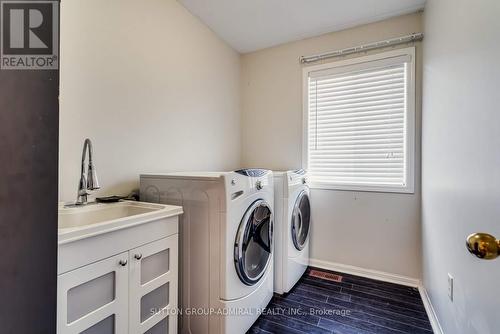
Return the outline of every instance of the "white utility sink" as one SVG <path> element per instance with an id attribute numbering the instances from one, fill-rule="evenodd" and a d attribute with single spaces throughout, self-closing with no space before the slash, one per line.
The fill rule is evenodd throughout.
<path id="1" fill-rule="evenodd" d="M 167 205 L 128 201 L 122 201 L 114 203 L 100 204 L 93 203 L 82 206 L 76 206 L 66 207 L 61 203 L 58 214 L 58 234 L 59 244 L 65 243 L 137 225 L 172 216 L 182 214 L 182 207 Z"/>

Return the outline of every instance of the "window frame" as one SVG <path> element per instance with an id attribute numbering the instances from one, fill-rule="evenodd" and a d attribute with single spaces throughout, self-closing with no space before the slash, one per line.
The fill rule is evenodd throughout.
<path id="1" fill-rule="evenodd" d="M 364 67 L 364 63 L 401 56 L 409 56 L 410 60 L 406 74 L 408 79 L 406 95 L 407 107 L 405 115 L 406 126 L 405 129 L 405 153 L 406 163 L 404 172 L 405 174 L 406 185 L 401 187 L 397 186 L 368 185 L 350 184 L 338 184 L 330 182 L 311 181 L 309 185 L 314 189 L 375 192 L 390 193 L 399 193 L 414 194 L 415 174 L 415 166 L 416 144 L 415 140 L 416 126 L 416 72 L 415 47 L 413 46 L 363 56 L 303 67 L 303 102 L 302 165 L 304 169 L 308 170 L 309 130 L 309 100 L 308 102 L 309 73 L 318 71 L 346 66 L 359 65 L 360 69 Z"/>

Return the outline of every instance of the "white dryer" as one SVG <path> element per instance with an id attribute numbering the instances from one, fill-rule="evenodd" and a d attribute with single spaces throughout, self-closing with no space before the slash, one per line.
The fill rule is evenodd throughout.
<path id="1" fill-rule="evenodd" d="M 309 263 L 309 248 L 310 243 L 309 238 L 311 223 L 310 193 L 307 183 L 307 173 L 303 170 L 294 170 L 296 171 L 274 172 L 275 198 L 275 245 L 274 262 L 275 266 L 274 279 L 274 291 L 280 294 L 287 293 L 297 282 L 306 270 Z"/>
<path id="2" fill-rule="evenodd" d="M 177 204 L 183 207 L 184 213 L 179 222 L 180 238 L 180 302 L 181 312 L 180 323 L 181 333 L 200 334 L 245 333 L 257 318 L 260 310 L 267 306 L 273 295 L 273 212 L 274 198 L 273 177 L 271 171 L 258 169 L 246 169 L 233 172 L 210 173 L 141 174 L 140 185 L 141 199 L 148 202 Z"/>

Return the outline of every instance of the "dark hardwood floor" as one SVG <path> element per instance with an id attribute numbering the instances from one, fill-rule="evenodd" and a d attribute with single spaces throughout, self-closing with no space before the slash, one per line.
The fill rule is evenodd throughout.
<path id="1" fill-rule="evenodd" d="M 420 334 L 432 334 L 432 329 L 419 294 L 418 289 L 391 283 L 315 268 L 309 268 L 294 288 L 286 296 L 275 295 L 266 309 L 249 331 L 250 334 L 265 333 L 281 333 L 294 334 L 313 333 L 348 334 L 399 334 L 403 333 Z M 338 275 L 338 281 L 330 280 L 311 276 L 311 270 Z"/>

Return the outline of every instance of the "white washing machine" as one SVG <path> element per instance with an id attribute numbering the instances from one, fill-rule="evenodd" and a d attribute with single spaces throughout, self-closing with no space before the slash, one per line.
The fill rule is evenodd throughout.
<path id="1" fill-rule="evenodd" d="M 269 303 L 273 294 L 273 212 L 274 198 L 273 177 L 271 171 L 259 169 L 246 169 L 233 172 L 211 173 L 142 174 L 140 180 L 141 201 L 180 205 L 185 210 L 179 221 L 180 239 L 180 305 L 182 313 L 180 317 L 181 333 L 200 334 L 214 334 L 225 333 L 232 334 L 245 333 L 259 316 L 259 312 Z"/>
<path id="2" fill-rule="evenodd" d="M 274 172 L 275 198 L 275 244 L 274 263 L 275 267 L 274 278 L 274 291 L 280 294 L 287 293 L 297 282 L 304 273 L 309 263 L 309 249 L 310 242 L 309 238 L 311 223 L 310 193 L 307 183 L 307 173 L 303 170 L 294 170 L 296 171 Z"/>

